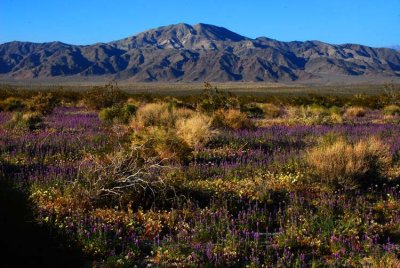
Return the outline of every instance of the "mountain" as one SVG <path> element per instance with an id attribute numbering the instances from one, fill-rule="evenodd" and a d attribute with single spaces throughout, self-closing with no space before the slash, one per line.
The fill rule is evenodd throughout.
<path id="1" fill-rule="evenodd" d="M 353 78 L 358 77 L 391 79 L 400 77 L 400 52 L 390 48 L 375 48 L 353 44 L 334 45 L 317 41 L 295 42 L 282 42 L 264 37 L 253 39 L 245 37 L 222 27 L 205 24 L 190 25 L 186 24 L 176 24 L 146 31 L 124 39 L 107 43 L 101 43 L 85 46 L 70 45 L 59 42 L 41 43 L 19 42 L 11 42 L 0 45 L 0 79 L 43 79 L 55 77 L 70 77 L 74 79 L 81 77 L 93 78 L 102 76 L 114 79 L 134 82 L 221 81 L 305 81 L 327 77 Z"/>

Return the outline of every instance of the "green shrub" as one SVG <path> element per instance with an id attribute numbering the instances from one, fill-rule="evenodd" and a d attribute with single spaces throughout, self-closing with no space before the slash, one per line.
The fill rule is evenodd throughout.
<path id="1" fill-rule="evenodd" d="M 387 105 L 389 106 L 385 106 L 383 110 L 384 114 L 387 115 L 393 116 L 396 115 L 400 115 L 400 106 L 396 105 Z"/>
<path id="2" fill-rule="evenodd" d="M 323 142 L 308 152 L 306 158 L 309 165 L 318 177 L 321 182 L 329 185 L 340 186 L 347 188 L 355 188 L 364 185 L 368 185 L 385 176 L 391 164 L 391 156 L 389 148 L 377 138 L 373 137 L 368 139 L 360 141 L 354 144 L 348 142 L 343 139 L 336 139 L 331 143 Z"/>
<path id="3" fill-rule="evenodd" d="M 11 129 L 27 129 L 31 131 L 33 131 L 39 129 L 43 127 L 43 121 L 42 114 L 37 112 L 33 112 L 23 113 L 17 112 L 19 113 L 14 113 L 10 121 L 6 123 L 6 128 Z"/>
<path id="4" fill-rule="evenodd" d="M 0 111 L 22 111 L 25 106 L 25 105 L 21 99 L 13 97 L 9 97 L 3 101 L 0 101 Z"/>
<path id="5" fill-rule="evenodd" d="M 248 103 L 250 104 L 245 104 L 241 105 L 240 110 L 241 112 L 246 114 L 249 118 L 261 118 L 264 116 L 264 112 L 260 105 L 256 103 Z"/>
<path id="6" fill-rule="evenodd" d="M 96 86 L 84 93 L 83 99 L 84 103 L 90 108 L 99 110 L 100 109 L 107 108 L 124 103 L 127 100 L 128 96 L 126 93 L 119 89 L 117 85 L 111 83 L 102 87 Z"/>
<path id="7" fill-rule="evenodd" d="M 343 112 L 341 108 L 336 106 L 333 106 L 329 108 L 329 112 L 330 114 L 334 114 L 341 115 Z"/>
<path id="8" fill-rule="evenodd" d="M 119 111 L 120 113 L 119 108 L 113 107 L 110 108 L 106 108 L 102 109 L 99 113 L 99 118 L 101 121 L 109 123 L 113 121 L 114 119 L 114 118 L 118 117 Z"/>
<path id="9" fill-rule="evenodd" d="M 126 124 L 129 123 L 130 118 L 134 115 L 137 109 L 137 107 L 132 104 L 126 104 L 124 105 L 119 105 L 108 108 L 106 108 L 102 109 L 99 113 L 99 117 L 103 122 L 110 123 L 114 122 Z"/>
<path id="10" fill-rule="evenodd" d="M 26 106 L 27 104 L 27 109 L 31 112 L 35 112 L 40 113 L 44 115 L 49 114 L 51 113 L 58 103 L 58 100 L 50 93 L 39 93 L 27 101 Z"/>
<path id="11" fill-rule="evenodd" d="M 201 96 L 200 95 L 201 102 L 198 103 L 198 107 L 200 111 L 207 113 L 212 113 L 220 109 L 233 109 L 239 107 L 239 102 L 238 98 L 231 93 L 218 90 L 217 88 L 212 86 L 210 83 L 205 83 L 203 92 Z"/>
<path id="12" fill-rule="evenodd" d="M 43 121 L 42 114 L 38 112 L 32 112 L 30 113 L 26 113 L 22 116 L 22 120 L 31 131 L 36 130 L 41 128 L 43 124 Z"/>
<path id="13" fill-rule="evenodd" d="M 297 107 L 291 106 L 285 109 L 288 115 L 288 120 L 298 124 L 315 125 L 324 125 L 329 124 L 342 123 L 342 116 L 337 113 L 333 113 L 328 109 L 318 105 L 313 105 L 311 106 L 305 106 Z"/>

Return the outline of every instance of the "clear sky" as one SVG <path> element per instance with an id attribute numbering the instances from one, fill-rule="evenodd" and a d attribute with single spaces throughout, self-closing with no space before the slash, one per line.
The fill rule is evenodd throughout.
<path id="1" fill-rule="evenodd" d="M 0 43 L 17 40 L 38 42 L 59 41 L 75 44 L 89 44 L 97 42 L 105 42 L 121 39 L 151 28 L 182 22 L 193 24 L 200 22 L 222 26 L 243 35 L 253 38 L 263 36 L 284 41 L 300 40 L 319 40 L 336 44 L 347 43 L 358 43 L 377 47 L 400 44 L 400 0 L 312 0 L 306 1 L 296 0 L 278 0 L 274 1 L 262 0 L 107 0 L 0 0 Z"/>

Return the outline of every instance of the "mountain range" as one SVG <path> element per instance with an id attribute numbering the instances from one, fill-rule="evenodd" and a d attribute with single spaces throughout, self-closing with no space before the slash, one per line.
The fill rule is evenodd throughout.
<path id="1" fill-rule="evenodd" d="M 400 51 L 388 48 L 376 48 L 355 44 L 334 45 L 318 41 L 292 42 L 283 42 L 264 37 L 252 39 L 233 32 L 225 28 L 207 24 L 188 25 L 182 23 L 149 30 L 121 40 L 84 46 L 67 44 L 59 42 L 40 43 L 22 42 L 8 42 L 0 45 L 0 79 L 42 79 L 62 77 L 69 77 L 73 79 L 104 77 L 132 82 L 189 82 L 216 81 L 220 82 L 235 81 L 255 82 L 260 81 L 276 82 L 303 81 L 328 77 L 344 77 L 349 78 L 364 77 L 372 79 L 398 79 L 400 75 Z"/>

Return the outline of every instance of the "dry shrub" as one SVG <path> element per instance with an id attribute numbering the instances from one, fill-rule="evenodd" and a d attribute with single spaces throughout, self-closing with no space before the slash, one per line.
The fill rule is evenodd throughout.
<path id="1" fill-rule="evenodd" d="M 222 109 L 215 112 L 212 122 L 212 126 L 218 128 L 223 128 L 236 129 L 234 130 L 241 129 L 247 129 L 254 128 L 254 124 L 253 123 L 246 115 L 247 114 L 242 113 L 238 110 L 232 109 L 226 110 L 222 110 Z"/>
<path id="2" fill-rule="evenodd" d="M 156 196 L 162 195 L 169 185 L 166 181 L 163 172 L 165 167 L 160 159 L 156 157 L 146 157 L 143 153 L 143 145 L 138 146 L 133 146 L 132 148 L 110 153 L 101 157 L 91 156 L 84 161 L 80 170 L 83 181 L 76 181 L 85 187 L 75 187 L 82 190 L 82 196 L 86 196 L 95 201 L 110 205 L 116 202 L 125 203 L 125 205 L 130 202 L 144 204 L 155 201 Z"/>
<path id="3" fill-rule="evenodd" d="M 146 157 L 157 157 L 161 159 L 164 159 L 170 162 L 186 162 L 190 156 L 192 151 L 190 147 L 182 138 L 178 137 L 173 129 L 168 129 L 157 127 L 148 127 L 143 130 L 136 133 L 134 137 L 132 142 L 133 146 L 137 146 L 143 143 L 143 151 Z"/>
<path id="4" fill-rule="evenodd" d="M 43 117 L 41 113 L 35 112 L 20 113 L 18 112 L 19 113 L 14 113 L 11 119 L 5 126 L 9 129 L 23 129 L 23 130 L 27 129 L 31 131 L 33 131 L 39 129 L 43 127 Z"/>
<path id="5" fill-rule="evenodd" d="M 246 104 L 241 104 L 240 106 L 240 110 L 241 112 L 246 114 L 249 118 L 263 118 L 264 116 L 264 112 L 262 108 L 261 109 L 262 104 L 256 103 L 250 103 Z"/>
<path id="6" fill-rule="evenodd" d="M 44 115 L 49 114 L 51 113 L 58 103 L 58 100 L 50 93 L 39 93 L 39 94 L 33 97 L 27 102 L 27 106 L 28 110 L 32 112 L 36 112 L 40 113 Z"/>
<path id="7" fill-rule="evenodd" d="M 136 119 L 134 123 L 141 127 L 159 126 L 163 126 L 167 127 L 169 126 L 173 126 L 175 122 L 175 118 L 172 109 L 174 109 L 165 103 L 150 103 L 143 106 L 138 109 L 136 115 Z"/>
<path id="8" fill-rule="evenodd" d="M 35 112 L 30 112 L 23 114 L 22 119 L 22 120 L 30 130 L 34 130 L 40 128 L 43 122 L 43 119 L 41 113 Z"/>
<path id="9" fill-rule="evenodd" d="M 322 143 L 309 151 L 306 158 L 308 163 L 314 170 L 316 174 L 322 182 L 330 185 L 341 186 L 348 188 L 353 188 L 370 183 L 373 181 L 383 177 L 389 168 L 391 163 L 391 155 L 388 147 L 375 137 L 372 137 L 365 140 L 362 140 L 354 144 L 349 143 L 342 138 L 338 139 L 332 143 Z"/>
<path id="10" fill-rule="evenodd" d="M 364 117 L 366 113 L 366 110 L 364 108 L 360 107 L 350 107 L 346 109 L 345 114 L 346 117 Z"/>
<path id="11" fill-rule="evenodd" d="M 383 110 L 384 114 L 390 116 L 400 115 L 400 106 L 396 105 L 387 105 L 389 106 L 385 106 Z"/>
<path id="12" fill-rule="evenodd" d="M 311 106 L 304 106 L 298 107 L 290 106 L 286 108 L 287 118 L 287 122 L 285 123 L 294 124 L 317 125 L 321 125 L 342 123 L 343 121 L 342 117 L 339 111 L 337 111 L 334 109 L 329 109 L 316 105 Z"/>
<path id="13" fill-rule="evenodd" d="M 339 124 L 343 123 L 343 119 L 341 115 L 338 113 L 333 113 L 329 116 L 331 117 L 329 118 L 331 123 L 335 124 Z"/>
<path id="14" fill-rule="evenodd" d="M 273 104 L 269 103 L 265 103 L 260 105 L 263 112 L 265 116 L 265 117 L 272 118 L 276 118 L 281 116 L 282 115 L 282 111 L 281 108 Z"/>
<path id="15" fill-rule="evenodd" d="M 395 254 L 388 254 L 388 255 L 382 256 L 373 256 L 364 258 L 361 262 L 362 267 L 369 268 L 396 268 L 400 267 L 400 261 Z"/>
<path id="16" fill-rule="evenodd" d="M 190 109 L 184 108 L 179 108 L 175 110 L 173 110 L 175 119 L 177 120 L 182 119 L 187 119 L 194 116 L 196 113 L 196 112 Z"/>
<path id="17" fill-rule="evenodd" d="M 177 135 L 186 142 L 189 146 L 194 147 L 200 146 L 205 144 L 211 137 L 213 133 L 211 129 L 211 118 L 205 115 L 198 114 L 186 119 L 182 119 L 178 120 L 177 125 Z"/>
<path id="18" fill-rule="evenodd" d="M 186 162 L 189 158 L 191 154 L 193 146 L 198 145 L 207 139 L 203 135 L 209 134 L 207 131 L 209 127 L 210 123 L 205 122 L 205 117 L 201 117 L 197 118 L 194 111 L 184 108 L 176 108 L 165 103 L 151 103 L 145 105 L 138 109 L 133 125 L 134 127 L 138 127 L 133 140 L 133 144 L 140 144 L 144 143 L 146 154 L 150 156 L 155 156 L 167 159 L 172 162 Z M 199 123 L 205 124 L 199 128 Z M 196 122 L 196 120 L 204 120 L 200 122 Z M 179 135 L 176 133 L 179 129 Z"/>
<path id="19" fill-rule="evenodd" d="M 139 108 L 136 113 L 136 117 L 134 121 L 134 125 L 141 127 L 159 126 L 169 128 L 174 128 L 176 123 L 178 119 L 184 119 L 193 116 L 195 112 L 189 109 L 185 108 L 176 108 L 166 103 L 149 103 Z"/>
<path id="20" fill-rule="evenodd" d="M 0 101 L 0 111 L 19 111 L 23 110 L 24 107 L 25 109 L 25 105 L 21 99 L 16 98 L 12 97 L 8 97 L 8 98 L 2 101 Z"/>

